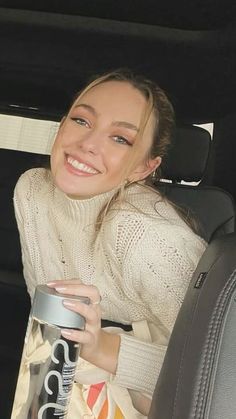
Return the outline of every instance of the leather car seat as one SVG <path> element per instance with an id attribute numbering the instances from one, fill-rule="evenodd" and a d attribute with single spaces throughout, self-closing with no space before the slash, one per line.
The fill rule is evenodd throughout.
<path id="1" fill-rule="evenodd" d="M 158 188 L 165 196 L 179 206 L 183 208 L 199 221 L 199 233 L 209 243 L 214 237 L 219 237 L 224 234 L 233 232 L 235 227 L 235 205 L 231 195 L 222 189 L 204 184 L 204 178 L 208 167 L 211 150 L 211 137 L 209 133 L 206 129 L 196 126 L 189 125 L 178 127 L 174 135 L 174 143 L 168 155 L 167 159 L 163 162 L 162 177 L 168 180 L 168 182 L 158 181 L 153 180 L 154 187 Z M 183 181 L 189 184 L 179 183 Z"/>
<path id="2" fill-rule="evenodd" d="M 177 203 L 191 209 L 199 219 L 202 227 L 201 234 L 209 243 L 202 257 L 192 278 L 183 303 L 174 326 L 164 361 L 153 396 L 149 419 L 234 419 L 236 414 L 236 327 L 236 246 L 235 221 L 235 208 L 233 200 L 228 193 L 220 189 L 202 185 L 192 187 L 176 183 L 181 179 L 191 178 L 199 181 L 204 175 L 203 166 L 197 166 L 198 151 L 195 141 L 196 128 L 184 128 L 186 136 L 182 135 L 178 139 L 181 144 L 180 148 L 173 149 L 171 157 L 179 168 L 178 177 L 171 165 L 171 160 L 166 162 L 166 170 L 165 175 L 172 178 L 173 183 L 164 185 L 158 182 L 158 186 L 164 189 L 166 195 Z M 199 139 L 202 144 L 201 150 L 207 162 L 207 134 L 199 131 Z M 192 143 L 191 149 L 186 148 L 186 141 Z M 182 158 L 182 164 L 178 163 Z"/>
<path id="3" fill-rule="evenodd" d="M 213 240 L 209 245 L 203 255 L 194 274 L 174 326 L 162 368 L 157 382 L 148 419 L 235 419 L 236 413 L 236 281 L 236 234 L 232 233 Z"/>

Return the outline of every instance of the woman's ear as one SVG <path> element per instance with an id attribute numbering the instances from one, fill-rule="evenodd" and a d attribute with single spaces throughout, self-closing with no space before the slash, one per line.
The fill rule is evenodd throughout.
<path id="1" fill-rule="evenodd" d="M 163 159 L 159 156 L 156 157 L 152 159 L 149 159 L 138 166 L 132 173 L 129 177 L 128 180 L 131 182 L 139 181 L 145 179 L 161 165 L 162 160 Z"/>

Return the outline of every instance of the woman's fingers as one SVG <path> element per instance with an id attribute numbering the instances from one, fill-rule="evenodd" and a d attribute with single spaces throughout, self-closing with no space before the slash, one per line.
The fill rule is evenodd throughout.
<path id="1" fill-rule="evenodd" d="M 95 286 L 82 284 L 78 279 L 70 279 L 72 280 L 61 281 L 61 280 L 48 283 L 48 286 L 55 289 L 59 293 L 70 296 L 68 299 L 63 299 L 63 304 L 66 308 L 79 314 L 85 318 L 85 330 L 62 329 L 62 334 L 65 338 L 82 344 L 83 352 L 85 358 L 95 351 L 98 346 L 99 339 L 101 332 L 101 305 L 100 307 L 101 297 L 98 288 Z M 86 304 L 76 299 L 73 299 L 73 296 L 89 297 L 90 304 Z"/>
<path id="2" fill-rule="evenodd" d="M 87 323 L 93 323 L 91 324 L 98 323 L 100 326 L 100 316 L 101 312 L 100 307 L 96 307 L 96 308 L 92 305 L 88 305 L 78 301 L 72 300 L 63 300 L 63 305 L 67 308 L 78 313 L 84 317 L 85 317 Z"/>
<path id="3" fill-rule="evenodd" d="M 62 329 L 61 332 L 62 336 L 69 340 L 80 343 L 81 344 L 90 344 L 90 345 L 94 344 L 94 339 L 95 341 L 93 334 L 88 331 L 83 331 L 83 332 L 72 329 Z"/>
<path id="4" fill-rule="evenodd" d="M 89 297 L 92 304 L 96 305 L 100 303 L 101 299 L 101 297 L 98 289 L 96 286 L 90 285 L 81 284 L 79 280 L 72 280 L 68 281 L 61 281 L 51 282 L 47 284 L 49 286 L 56 289 L 57 292 L 62 293 L 68 295 L 73 295 L 85 297 Z"/>
<path id="5" fill-rule="evenodd" d="M 63 285 L 73 285 L 81 283 L 81 281 L 77 278 L 71 278 L 73 279 L 66 280 L 62 280 L 60 279 L 55 281 L 51 281 L 46 284 L 48 286 L 53 288 L 58 285 L 60 284 Z"/>

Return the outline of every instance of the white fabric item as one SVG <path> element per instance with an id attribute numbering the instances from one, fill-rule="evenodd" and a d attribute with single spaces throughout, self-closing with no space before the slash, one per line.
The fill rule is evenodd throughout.
<path id="1" fill-rule="evenodd" d="M 121 344 L 116 375 L 110 379 L 116 385 L 147 393 L 152 394 L 163 360 L 170 335 L 177 315 L 193 272 L 205 248 L 205 242 L 192 231 L 179 216 L 173 207 L 158 194 L 140 185 L 131 186 L 127 190 L 126 202 L 121 208 L 110 211 L 99 232 L 94 231 L 98 214 L 113 192 L 109 192 L 87 200 L 72 200 L 55 187 L 52 182 L 50 172 L 45 169 L 32 169 L 21 176 L 16 187 L 14 199 L 15 211 L 21 240 L 24 274 L 29 292 L 32 298 L 36 285 L 62 279 L 78 278 L 86 284 L 93 284 L 98 287 L 102 297 L 102 306 L 103 318 L 127 324 L 147 320 L 153 342 L 145 341 L 145 336 L 139 338 L 126 334 L 121 334 Z"/>
<path id="2" fill-rule="evenodd" d="M 28 118 L 17 116 L 0 114 L 0 148 L 10 149 L 22 151 L 31 152 L 42 154 L 50 154 L 54 139 L 59 127 L 59 122 Z M 12 107 L 17 107 L 17 105 L 12 105 Z"/>

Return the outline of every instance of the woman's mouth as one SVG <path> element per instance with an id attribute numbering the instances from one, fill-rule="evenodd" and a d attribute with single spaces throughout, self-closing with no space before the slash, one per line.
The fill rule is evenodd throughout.
<path id="1" fill-rule="evenodd" d="M 98 171 L 92 167 L 84 163 L 80 162 L 74 158 L 70 156 L 67 156 L 66 159 L 67 163 L 75 169 L 81 172 L 89 174 L 97 174 L 100 172 Z"/>

